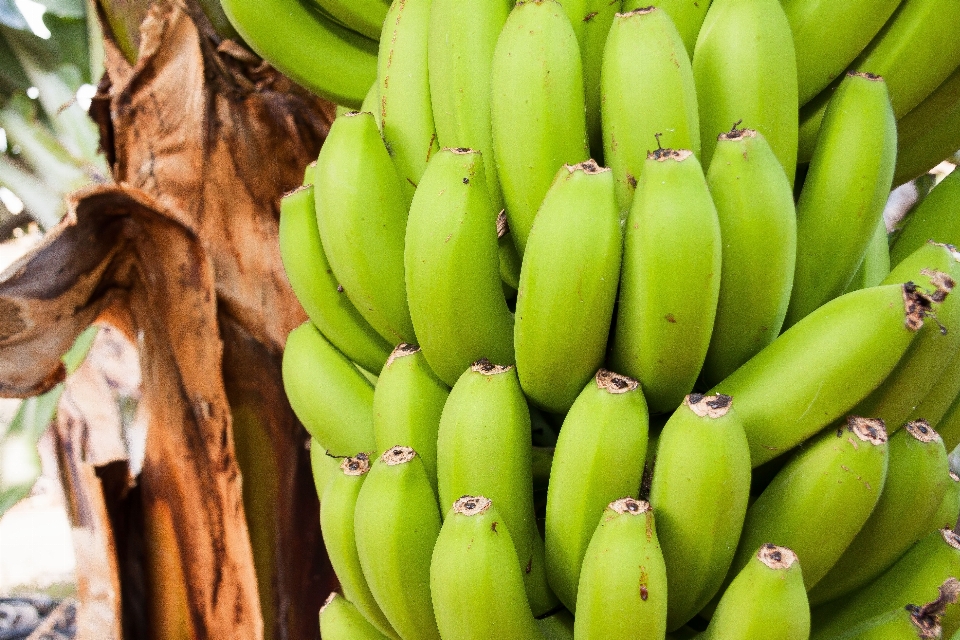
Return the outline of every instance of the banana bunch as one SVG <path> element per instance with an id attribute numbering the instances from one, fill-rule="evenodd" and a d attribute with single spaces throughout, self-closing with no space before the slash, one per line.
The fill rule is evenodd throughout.
<path id="1" fill-rule="evenodd" d="M 803 640 L 950 638 L 960 633 L 960 481 L 947 454 L 960 443 L 960 225 L 960 171 L 934 188 L 891 236 L 881 216 L 894 181 L 915 177 L 960 147 L 956 115 L 960 112 L 960 0 L 724 0 L 638 4 L 592 0 L 499 0 L 465 5 L 448 0 L 366 0 L 339 7 L 330 0 L 268 0 L 278 6 L 255 12 L 251 0 L 223 0 L 228 15 L 259 54 L 309 87 L 357 111 L 341 111 L 301 187 L 281 200 L 280 245 L 287 276 L 309 319 L 289 335 L 281 367 L 288 398 L 309 435 L 324 540 L 342 589 L 319 614 L 323 639 L 594 639 Z M 294 48 L 279 30 L 304 37 Z"/>

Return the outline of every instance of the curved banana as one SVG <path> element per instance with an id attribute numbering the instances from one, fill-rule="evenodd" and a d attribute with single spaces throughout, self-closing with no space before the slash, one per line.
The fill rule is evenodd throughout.
<path id="1" fill-rule="evenodd" d="M 322 497 L 325 488 L 334 475 L 340 473 L 339 469 L 340 459 L 327 454 L 321 443 L 311 436 L 309 444 L 311 467 L 311 472 L 318 499 Z"/>
<path id="2" fill-rule="evenodd" d="M 937 597 L 939 586 L 950 577 L 960 575 L 960 536 L 948 528 L 930 533 L 918 542 L 886 572 L 866 586 L 842 600 L 828 603 L 815 608 L 812 613 L 813 627 L 809 640 L 826 640 L 834 638 L 872 618 L 901 607 L 906 603 L 929 602 Z M 956 629 L 954 622 L 949 628 L 950 620 L 944 620 L 944 635 L 948 638 Z"/>
<path id="3" fill-rule="evenodd" d="M 565 413 L 603 362 L 619 279 L 622 241 L 612 172 L 589 161 L 576 165 L 565 165 L 558 173 L 541 206 L 527 244 L 521 270 L 516 308 L 514 339 L 519 379 L 527 398 L 551 412 Z"/>
<path id="4" fill-rule="evenodd" d="M 431 5 L 431 0 L 394 0 L 384 21 L 377 67 L 377 87 L 379 99 L 376 110 L 380 117 L 379 123 L 385 144 L 395 164 L 409 201 L 431 157 L 439 149 L 432 110 L 427 64 L 427 47 Z"/>
<path id="5" fill-rule="evenodd" d="M 763 540 L 776 540 L 791 548 L 799 557 L 803 568 L 803 580 L 808 590 L 818 583 L 837 561 L 867 520 L 878 501 L 887 474 L 888 458 L 887 435 L 882 421 L 850 415 L 845 424 L 836 430 L 829 429 L 815 438 L 779 472 L 747 511 L 742 534 L 732 565 L 731 576 L 740 571 Z"/>
<path id="6" fill-rule="evenodd" d="M 849 0 L 845 2 L 824 2 L 817 0 L 783 0 L 783 6 L 793 33 L 797 59 L 799 105 L 804 105 L 844 71 L 877 34 L 903 0 Z"/>
<path id="7" fill-rule="evenodd" d="M 854 276 L 880 220 L 891 188 L 896 152 L 896 124 L 883 78 L 863 73 L 846 75 L 831 101 L 797 205 L 797 253 L 795 279 L 785 322 L 787 328 L 828 301 L 842 294 Z"/>
<path id="8" fill-rule="evenodd" d="M 604 511 L 585 553 L 578 588 L 578 608 L 574 623 L 575 637 L 611 640 L 631 640 L 637 638 L 663 638 L 667 625 L 667 608 L 673 593 L 668 586 L 668 576 L 656 531 L 654 514 L 649 503 L 628 497 L 611 502 Z"/>
<path id="9" fill-rule="evenodd" d="M 659 437 L 650 495 L 657 522 L 658 534 L 669 581 L 667 629 L 673 631 L 684 625 L 714 597 L 722 584 L 732 561 L 744 522 L 750 490 L 751 473 L 748 443 L 734 406 L 735 400 L 727 396 L 705 396 L 696 394 L 687 396 L 665 425 Z"/>
<path id="10" fill-rule="evenodd" d="M 314 187 L 310 184 L 287 194 L 281 199 L 279 231 L 280 254 L 287 277 L 294 292 L 313 324 L 341 351 L 351 360 L 375 374 L 379 373 L 389 353 L 389 343 L 373 329 L 347 297 L 334 276 L 325 255 L 317 226 L 314 199 Z"/>
<path id="11" fill-rule="evenodd" d="M 387 638 L 368 622 L 352 603 L 336 592 L 332 592 L 319 611 L 319 618 L 320 632 L 324 640 L 381 640 Z"/>
<path id="12" fill-rule="evenodd" d="M 393 351 L 378 379 L 373 396 L 373 425 L 377 452 L 382 452 L 399 442 L 417 451 L 433 488 L 437 488 L 437 435 L 442 411 L 450 390 L 430 369 L 420 349 L 415 345 L 402 343 Z"/>
<path id="13" fill-rule="evenodd" d="M 897 165 L 893 182 L 899 185 L 925 173 L 960 149 L 960 66 L 941 85 L 922 102 L 898 121 L 898 142 Z"/>
<path id="14" fill-rule="evenodd" d="M 480 360 L 464 373 L 453 387 L 442 413 L 437 441 L 438 465 L 438 485 L 441 504 L 452 504 L 460 495 L 482 494 L 497 503 L 497 509 L 510 529 L 520 565 L 524 567 L 524 582 L 531 608 L 535 615 L 541 615 L 556 606 L 557 600 L 548 587 L 545 570 L 543 541 L 537 529 L 533 500 L 531 429 L 529 411 L 514 367 L 492 364 L 486 360 Z"/>
<path id="15" fill-rule="evenodd" d="M 726 640 L 736 638 L 740 640 L 807 640 L 810 633 L 810 611 L 804 586 L 803 564 L 789 547 L 765 543 L 754 552 L 723 594 L 706 630 L 698 636 L 698 640 Z"/>
<path id="16" fill-rule="evenodd" d="M 885 220 L 881 217 L 877 224 L 873 235 L 868 243 L 864 258 L 844 293 L 856 290 L 877 286 L 889 275 L 891 268 L 888 235 Z"/>
<path id="17" fill-rule="evenodd" d="M 371 113 L 354 112 L 336 119 L 321 149 L 314 174 L 316 215 L 323 248 L 336 277 L 357 309 L 378 333 L 392 343 L 416 340 L 407 305 L 403 261 L 408 202 L 404 198 L 399 178 Z"/>
<path id="18" fill-rule="evenodd" d="M 390 5 L 387 0 L 311 0 L 309 1 L 342 25 L 366 37 L 376 41 L 380 39 L 382 27 Z"/>
<path id="19" fill-rule="evenodd" d="M 692 69 L 677 30 L 665 12 L 651 6 L 628 13 L 617 14 L 610 28 L 603 53 L 601 73 L 601 108 L 605 162 L 614 171 L 618 207 L 624 216 L 630 207 L 649 152 L 662 143 L 671 148 L 692 150 L 698 157 L 700 153 L 700 129 L 697 104 L 698 99 Z"/>
<path id="20" fill-rule="evenodd" d="M 521 0 L 510 13 L 497 42 L 492 61 L 490 110 L 494 159 L 511 233 L 519 253 L 523 256 L 529 233 L 542 200 L 558 172 L 566 164 L 574 164 L 588 159 L 581 62 L 576 36 L 562 7 L 554 0 Z"/>
<path id="21" fill-rule="evenodd" d="M 931 240 L 960 247 L 960 217 L 955 215 L 960 203 L 960 171 L 953 171 L 934 187 L 920 203 L 908 214 L 899 231 L 895 236 L 890 250 L 891 264 L 895 266 Z"/>
<path id="22" fill-rule="evenodd" d="M 939 527 L 951 528 L 956 526 L 960 517 L 960 476 L 950 471 L 948 474 L 949 479 L 945 493 L 941 504 L 934 519 L 935 524 Z"/>
<path id="23" fill-rule="evenodd" d="M 519 285 L 519 276 L 521 269 L 521 259 L 510 232 L 505 210 L 501 210 L 497 217 L 498 252 L 501 278 L 504 285 L 515 292 Z"/>
<path id="24" fill-rule="evenodd" d="M 636 495 L 640 488 L 647 449 L 648 423 L 646 404 L 637 381 L 601 368 L 583 390 L 566 415 L 556 443 L 548 487 L 545 526 L 545 544 L 548 580 L 553 590 L 569 610 L 576 613 L 577 591 L 584 554 L 605 508 L 610 502 L 626 495 Z"/>
<path id="25" fill-rule="evenodd" d="M 491 205 L 484 179 L 484 165 L 479 152 L 466 149 L 443 149 L 432 158 L 415 194 L 408 219 L 405 248 L 405 269 L 409 307 L 423 353 L 434 372 L 451 387 L 475 360 L 485 357 L 499 363 L 512 364 L 514 360 L 513 338 L 514 320 L 504 298 L 500 277 L 496 224 L 497 210 Z"/>
<path id="26" fill-rule="evenodd" d="M 357 496 L 354 522 L 357 551 L 364 576 L 377 603 L 391 625 L 403 640 L 440 640 L 432 604 L 430 589 L 430 559 L 441 525 L 441 518 L 436 498 L 419 456 L 409 447 L 397 446 L 388 450 L 374 462 Z"/>
<path id="27" fill-rule="evenodd" d="M 381 113 L 379 107 L 379 87 L 376 81 L 370 87 L 366 95 L 360 108 L 360 112 L 373 113 L 378 129 L 381 127 Z M 342 114 L 338 113 L 338 117 L 351 112 L 348 110 Z"/>
<path id="28" fill-rule="evenodd" d="M 948 364 L 940 373 L 939 378 L 922 399 L 914 401 L 914 407 L 906 420 L 926 419 L 935 428 L 939 430 L 942 422 L 951 408 L 956 403 L 956 399 L 960 391 L 960 352 L 948 357 Z"/>
<path id="29" fill-rule="evenodd" d="M 466 4 L 457 0 L 432 0 L 430 23 L 428 31 L 428 70 L 432 109 L 440 147 L 456 147 L 477 149 L 484 157 L 485 181 L 494 212 L 504 208 L 493 151 L 491 124 L 491 79 L 493 55 L 497 41 L 513 5 L 510 0 L 497 0 Z"/>
<path id="30" fill-rule="evenodd" d="M 739 122 L 763 134 L 783 167 L 789 182 L 793 186 L 796 166 L 798 115 L 797 65 L 791 27 L 779 0 L 713 0 L 700 31 L 693 57 L 693 69 L 699 106 L 703 167 L 708 168 L 711 163 L 718 135 L 728 130 L 732 123 Z"/>
<path id="31" fill-rule="evenodd" d="M 752 465 L 756 467 L 781 455 L 841 417 L 883 382 L 910 346 L 925 317 L 939 304 L 912 285 L 885 285 L 846 294 L 826 304 L 780 336 L 709 392 L 734 396 L 750 444 Z"/>
<path id="32" fill-rule="evenodd" d="M 889 440 L 889 458 L 888 471 L 882 492 L 874 510 L 853 541 L 833 567 L 809 593 L 810 602 L 814 605 L 841 597 L 865 585 L 889 567 L 916 542 L 930 531 L 941 525 L 935 517 L 948 487 L 947 464 L 947 452 L 939 435 L 923 421 L 915 421 L 893 434 Z"/>
<path id="33" fill-rule="evenodd" d="M 609 360 L 613 368 L 639 380 L 651 412 L 666 412 L 674 410 L 692 389 L 701 369 L 710 342 L 720 287 L 721 251 L 720 229 L 716 211 L 699 162 L 691 151 L 664 149 L 648 154 L 626 225 L 619 298 Z"/>
<path id="34" fill-rule="evenodd" d="M 320 517 L 321 532 L 327 554 L 345 596 L 357 609 L 369 623 L 375 627 L 381 634 L 395 639 L 399 638 L 378 606 L 363 574 L 357 550 L 354 521 L 357 498 L 370 467 L 369 457 L 362 452 L 355 457 L 343 458 L 338 470 L 328 483 L 321 498 Z"/>
<path id="35" fill-rule="evenodd" d="M 686 0 L 655 0 L 652 5 L 661 9 L 670 17 L 683 41 L 688 57 L 692 59 L 699 33 L 712 0 L 704 0 L 693 2 Z M 622 12 L 627 13 L 648 6 L 646 0 L 624 0 Z"/>
<path id="36" fill-rule="evenodd" d="M 928 323 L 917 332 L 917 336 L 910 348 L 884 382 L 855 408 L 855 413 L 880 417 L 894 430 L 906 422 L 910 415 L 941 378 L 942 373 L 950 366 L 951 358 L 960 348 L 960 296 L 950 293 L 960 280 L 960 254 L 953 246 L 928 243 L 898 265 L 885 279 L 884 284 L 912 282 L 937 298 L 945 298 L 936 313 L 936 322 Z"/>
<path id="37" fill-rule="evenodd" d="M 940 432 L 946 447 L 951 451 L 960 444 L 960 401 L 955 399 L 936 426 Z"/>
<path id="38" fill-rule="evenodd" d="M 514 550 L 514 543 L 505 520 L 489 498 L 482 496 L 464 495 L 455 502 L 445 518 L 434 548 L 430 565 L 431 590 L 438 624 L 443 637 L 460 640 L 488 640 L 495 637 L 510 640 L 544 640 L 524 593 L 523 570 Z"/>
<path id="39" fill-rule="evenodd" d="M 792 286 L 796 252 L 796 215 L 792 191 L 781 166 L 763 136 L 753 129 L 735 129 L 720 136 L 706 179 L 718 216 L 723 244 L 720 288 L 715 321 L 701 376 L 706 385 L 716 384 L 775 339 L 783 323 Z"/>
<path id="40" fill-rule="evenodd" d="M 375 446 L 372 415 L 373 387 L 367 379 L 347 358 L 328 342 L 312 323 L 308 321 L 291 331 L 288 336 L 282 359 L 282 378 L 286 395 L 295 414 L 313 438 L 317 440 L 324 450 L 338 456 L 354 455 L 357 451 L 372 452 Z"/>
<path id="41" fill-rule="evenodd" d="M 299 1 L 279 0 L 223 0 L 221 4 L 228 19 L 246 43 L 259 55 L 284 74 L 314 93 L 335 103 L 358 108 L 376 76 L 377 43 L 338 24 Z"/>
<path id="42" fill-rule="evenodd" d="M 956 578 L 951 577 L 939 587 L 939 598 L 922 606 L 910 604 L 872 618 L 841 635 L 843 640 L 935 640 L 943 637 L 940 621 L 949 605 L 956 603 L 960 590 L 960 585 Z"/>

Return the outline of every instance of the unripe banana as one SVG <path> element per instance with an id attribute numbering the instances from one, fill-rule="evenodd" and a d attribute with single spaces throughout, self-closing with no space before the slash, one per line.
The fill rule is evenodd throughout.
<path id="1" fill-rule="evenodd" d="M 793 33 L 797 59 L 799 104 L 802 106 L 830 84 L 833 79 L 841 75 L 846 68 L 869 43 L 903 0 L 848 0 L 844 2 L 823 2 L 816 0 L 783 0 L 784 9 Z"/>
<path id="2" fill-rule="evenodd" d="M 914 545 L 911 550 L 881 576 L 857 592 L 842 600 L 824 604 L 813 610 L 813 630 L 809 640 L 828 640 L 872 618 L 902 606 L 906 603 L 928 602 L 936 598 L 939 586 L 950 577 L 960 575 L 960 536 L 948 529 L 932 532 Z M 946 635 L 952 634 L 955 628 L 947 628 L 948 620 L 944 620 L 944 631 Z"/>
<path id="3" fill-rule="evenodd" d="M 501 279 L 506 286 L 515 291 L 519 286 L 519 277 L 521 269 L 521 258 L 510 233 L 505 211 L 501 210 L 497 217 L 498 250 Z"/>
<path id="4" fill-rule="evenodd" d="M 526 248 L 520 276 L 514 333 L 518 375 L 525 394 L 536 404 L 555 413 L 565 413 L 603 362 L 619 278 L 622 241 L 611 171 L 590 161 L 577 165 L 565 165 L 558 173 L 540 208 Z"/>
<path id="5" fill-rule="evenodd" d="M 960 171 L 953 171 L 934 187 L 914 209 L 908 214 L 899 231 L 895 236 L 890 250 L 891 264 L 895 266 L 912 254 L 930 240 L 937 242 L 960 246 L 960 217 L 956 216 L 956 211 L 960 204 Z"/>
<path id="6" fill-rule="evenodd" d="M 309 446 L 312 476 L 318 499 L 322 497 L 324 491 L 328 483 L 336 474 L 340 473 L 340 459 L 332 456 L 328 455 L 322 445 L 316 439 L 311 436 L 309 442 Z"/>
<path id="7" fill-rule="evenodd" d="M 751 451 L 751 463 L 755 467 L 781 455 L 841 417 L 877 387 L 886 378 L 909 347 L 919 328 L 935 303 L 912 285 L 885 285 L 846 294 L 828 303 L 791 328 L 710 391 L 736 397 L 738 413 L 743 421 Z"/>
<path id="8" fill-rule="evenodd" d="M 956 602 L 960 591 L 960 582 L 951 577 L 940 586 L 940 593 L 937 599 L 922 606 L 910 604 L 872 618 L 837 637 L 837 640 L 937 640 L 942 638 L 942 627 L 940 622 L 945 610 Z"/>
<path id="9" fill-rule="evenodd" d="M 493 152 L 491 125 L 491 74 L 493 57 L 496 43 L 514 3 L 507 0 L 493 0 L 486 2 L 464 4 L 458 0 L 432 0 L 431 13 L 428 35 L 428 67 L 432 109 L 440 147 L 459 147 L 476 149 L 483 155 L 485 180 L 493 210 L 498 211 L 504 208 Z"/>
<path id="10" fill-rule="evenodd" d="M 797 206 L 797 254 L 795 278 L 785 324 L 788 328 L 828 301 L 842 294 L 852 280 L 880 220 L 891 186 L 896 154 L 896 124 L 884 81 L 881 77 L 859 73 L 847 75 L 833 95 Z"/>
<path id="11" fill-rule="evenodd" d="M 793 185 L 796 166 L 798 110 L 797 67 L 791 28 L 780 2 L 776 0 L 713 0 L 700 31 L 693 57 L 693 68 L 699 107 L 703 166 L 709 168 L 718 136 L 738 121 L 764 135 L 784 169 L 789 182 Z"/>
<path id="12" fill-rule="evenodd" d="M 766 543 L 752 553 L 748 561 L 723 594 L 707 628 L 697 640 L 807 640 L 810 632 L 810 611 L 804 587 L 803 563 L 790 548 Z"/>
<path id="13" fill-rule="evenodd" d="M 379 130 L 381 124 L 381 115 L 379 106 L 380 102 L 378 82 L 374 81 L 371 85 L 366 95 L 360 108 L 360 111 L 366 113 L 372 113 Z M 337 117 L 350 113 L 352 111 L 348 110 L 342 113 L 338 113 Z"/>
<path id="14" fill-rule="evenodd" d="M 581 62 L 576 36 L 562 7 L 555 0 L 520 0 L 511 12 L 498 39 L 492 63 L 491 86 L 491 119 L 494 157 L 512 237 L 522 257 L 539 206 L 558 171 L 566 164 L 574 164 L 588 159 Z"/>
<path id="15" fill-rule="evenodd" d="M 612 340 L 610 362 L 615 369 L 640 380 L 651 413 L 672 411 L 692 389 L 701 369 L 710 342 L 720 286 L 721 246 L 719 222 L 700 164 L 691 151 L 663 149 L 648 155 L 626 225 L 618 308 Z"/>
<path id="16" fill-rule="evenodd" d="M 646 7 L 629 13 L 617 14 L 610 29 L 604 49 L 601 74 L 603 142 L 605 162 L 614 171 L 618 207 L 624 215 L 629 210 L 650 150 L 661 142 L 671 148 L 692 150 L 698 157 L 700 153 L 700 134 L 697 105 L 697 95 L 691 66 L 679 34 L 666 13 L 656 8 Z"/>
<path id="17" fill-rule="evenodd" d="M 464 149 L 443 149 L 434 156 L 422 178 L 410 209 L 405 246 L 407 293 L 411 313 L 424 355 L 434 372 L 451 387 L 473 362 L 484 357 L 500 363 L 514 363 L 513 317 L 504 299 L 500 276 L 496 225 L 497 211 L 490 203 L 484 179 L 484 164 L 478 152 Z"/>
<path id="18" fill-rule="evenodd" d="M 393 638 L 399 638 L 378 606 L 363 574 L 357 549 L 354 521 L 357 498 L 370 467 L 370 461 L 366 454 L 362 453 L 354 457 L 347 457 L 341 461 L 338 471 L 327 484 L 321 498 L 320 518 L 321 532 L 327 554 L 345 596 L 357 609 L 369 623 L 383 635 Z"/>
<path id="19" fill-rule="evenodd" d="M 889 274 L 891 269 L 888 236 L 886 224 L 882 217 L 877 224 L 873 235 L 868 243 L 864 258 L 844 293 L 880 285 Z"/>
<path id="20" fill-rule="evenodd" d="M 315 201 L 318 226 L 325 253 L 336 277 L 359 312 L 388 342 L 415 341 L 414 329 L 407 305 L 404 283 L 403 254 L 408 200 L 404 197 L 399 178 L 371 113 L 353 113 L 335 120 L 319 154 L 315 174 Z"/>
<path id="21" fill-rule="evenodd" d="M 737 547 L 748 503 L 751 473 L 747 440 L 731 398 L 727 396 L 704 396 L 697 394 L 688 396 L 667 422 L 659 437 L 650 495 L 657 522 L 658 533 L 669 580 L 669 591 L 667 628 L 672 631 L 684 625 L 714 597 L 724 580 Z"/>
<path id="22" fill-rule="evenodd" d="M 874 510 L 853 541 L 837 562 L 808 595 L 813 605 L 840 597 L 865 585 L 889 567 L 917 541 L 936 527 L 941 526 L 935 517 L 947 488 L 947 453 L 938 434 L 923 421 L 915 421 L 890 436 L 888 471 L 882 492 Z"/>
<path id="23" fill-rule="evenodd" d="M 952 472 L 948 473 L 949 480 L 941 503 L 934 518 L 934 524 L 939 527 L 946 527 L 948 528 L 956 526 L 960 517 L 960 476 Z"/>
<path id="24" fill-rule="evenodd" d="M 574 627 L 575 621 L 573 615 L 563 607 L 557 612 L 545 617 L 537 618 L 537 623 L 540 631 L 543 635 L 544 640 L 574 640 Z"/>
<path id="25" fill-rule="evenodd" d="M 376 41 L 380 38 L 382 26 L 390 4 L 385 0 L 309 0 L 306 4 L 313 4 L 340 24 L 366 37 Z"/>
<path id="26" fill-rule="evenodd" d="M 548 489 L 545 526 L 547 569 L 550 586 L 569 610 L 576 612 L 577 590 L 584 554 L 604 510 L 610 502 L 626 495 L 637 495 L 640 489 L 648 438 L 648 422 L 646 404 L 637 381 L 601 368 L 583 390 L 566 415 L 555 448 Z"/>
<path id="27" fill-rule="evenodd" d="M 393 351 L 378 379 L 373 396 L 373 425 L 377 452 L 385 451 L 396 443 L 402 443 L 416 450 L 434 490 L 437 486 L 437 435 L 441 414 L 450 390 L 430 369 L 419 347 L 410 344 L 402 343 Z"/>
<path id="28" fill-rule="evenodd" d="M 434 549 L 430 566 L 430 578 L 437 621 L 444 640 L 488 640 L 492 638 L 507 640 L 544 640 L 525 596 L 521 566 L 518 562 L 508 524 L 487 497 L 465 495 L 456 501 L 445 519 Z"/>
<path id="29" fill-rule="evenodd" d="M 956 400 L 950 406 L 947 411 L 937 425 L 938 431 L 940 431 L 947 449 L 951 451 L 960 444 L 960 401 Z"/>
<path id="30" fill-rule="evenodd" d="M 336 592 L 332 592 L 320 609 L 319 614 L 320 632 L 324 640 L 382 640 L 387 638 L 368 622 L 354 605 Z"/>
<path id="31" fill-rule="evenodd" d="M 924 174 L 945 159 L 949 158 L 960 146 L 960 66 L 932 94 L 898 121 L 898 152 L 894 183 L 898 185 Z"/>
<path id="32" fill-rule="evenodd" d="M 316 160 L 312 160 L 306 167 L 304 171 L 304 175 L 302 183 L 302 186 L 306 187 L 313 185 L 314 174 L 316 166 Z M 282 199 L 281 201 L 281 209 L 282 207 Z M 311 211 L 314 209 L 311 207 Z M 338 109 L 340 108 L 338 105 Z"/>
<path id="33" fill-rule="evenodd" d="M 960 64 L 960 41 L 957 37 L 956 25 L 960 19 L 960 0 L 904 0 L 880 32 L 850 65 L 848 69 L 883 76 L 888 86 L 893 110 L 897 118 L 903 117 L 941 85 Z M 831 88 L 827 88 L 800 111 L 799 157 L 801 162 L 810 158 L 831 93 Z"/>
<path id="34" fill-rule="evenodd" d="M 879 417 L 894 429 L 905 423 L 920 402 L 930 391 L 950 364 L 952 355 L 960 349 L 960 296 L 949 294 L 960 279 L 960 254 L 953 246 L 928 243 L 898 265 L 885 280 L 885 284 L 913 282 L 926 291 L 934 292 L 931 297 L 944 299 L 936 313 L 936 322 L 929 322 L 917 332 L 917 336 L 910 348 L 884 382 L 855 408 L 855 413 Z"/>
<path id="35" fill-rule="evenodd" d="M 804 583 L 808 590 L 820 581 L 837 561 L 870 516 L 883 488 L 888 464 L 887 436 L 882 421 L 852 416 L 837 430 L 829 429 L 814 439 L 778 473 L 756 501 L 748 508 L 731 575 L 740 570 L 763 540 L 777 540 L 794 550 L 802 562 Z"/>
<path id="36" fill-rule="evenodd" d="M 533 500 L 531 429 L 529 413 L 514 367 L 497 365 L 481 359 L 461 376 L 453 388 L 443 409 L 437 441 L 439 495 L 442 504 L 452 504 L 459 496 L 483 494 L 493 501 L 510 530 L 519 563 L 524 569 L 524 582 L 531 608 L 535 615 L 541 615 L 556 606 L 557 601 L 547 585 L 543 542 L 537 529 Z"/>
<path id="37" fill-rule="evenodd" d="M 287 194 L 281 199 L 279 231 L 280 252 L 286 274 L 294 293 L 315 326 L 351 360 L 373 373 L 379 373 L 389 352 L 389 343 L 373 329 L 343 292 L 332 272 L 322 246 L 316 220 L 314 201 L 314 187 L 310 185 Z"/>
<path id="38" fill-rule="evenodd" d="M 396 166 L 407 200 L 411 198 L 432 154 L 439 150 L 433 117 L 427 67 L 427 47 L 431 0 L 397 0 L 391 4 L 383 24 L 377 69 L 378 106 L 379 121 L 384 141 Z"/>
<path id="39" fill-rule="evenodd" d="M 313 438 L 319 442 L 323 450 L 338 456 L 352 455 L 359 451 L 373 452 L 375 446 L 372 415 L 373 387 L 364 375 L 342 354 L 325 339 L 312 323 L 308 321 L 295 329 L 288 335 L 282 359 L 282 376 L 285 392 L 295 414 Z"/>
<path id="40" fill-rule="evenodd" d="M 396 446 L 384 453 L 373 465 L 364 482 L 356 501 L 355 516 L 356 546 L 363 572 L 372 593 L 389 622 L 403 640 L 440 640 L 434 615 L 430 589 L 430 559 L 441 525 L 440 513 L 434 493 L 422 464 L 414 450 L 408 447 Z"/>
<path id="41" fill-rule="evenodd" d="M 625 640 L 639 638 L 663 638 L 667 624 L 668 593 L 672 597 L 667 581 L 668 576 L 654 524 L 654 515 L 648 503 L 627 497 L 611 502 L 604 511 L 585 553 L 578 588 L 578 607 L 574 628 L 576 637 L 610 640 Z"/>
<path id="42" fill-rule="evenodd" d="M 720 136 L 706 179 L 717 211 L 723 243 L 720 288 L 715 321 L 701 376 L 705 384 L 712 385 L 722 380 L 775 339 L 783 323 L 792 286 L 796 251 L 796 215 L 792 191 L 781 166 L 763 136 L 752 129 L 735 129 Z"/>
<path id="43" fill-rule="evenodd" d="M 686 0 L 656 0 L 651 4 L 661 9 L 670 17 L 682 39 L 688 58 L 692 58 L 699 33 L 712 0 L 704 0 L 693 2 Z M 643 0 L 624 0 L 623 12 L 630 12 L 649 5 Z"/>

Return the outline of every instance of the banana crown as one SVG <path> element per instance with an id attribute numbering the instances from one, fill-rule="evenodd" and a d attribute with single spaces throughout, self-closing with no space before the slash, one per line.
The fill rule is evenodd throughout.
<path id="1" fill-rule="evenodd" d="M 887 442 L 887 434 L 885 424 L 883 420 L 878 418 L 868 418 L 852 415 L 847 417 L 846 430 L 853 433 L 860 440 L 875 445 L 880 445 Z"/>
<path id="2" fill-rule="evenodd" d="M 932 428 L 926 420 L 922 419 L 917 419 L 906 424 L 904 428 L 910 435 L 919 441 L 925 443 L 933 442 L 941 439 L 940 435 Z"/>
<path id="3" fill-rule="evenodd" d="M 491 500 L 483 496 L 463 496 L 454 503 L 453 508 L 454 513 L 469 516 L 479 515 L 487 511 L 492 504 Z"/>
<path id="4" fill-rule="evenodd" d="M 403 464 L 409 462 L 414 459 L 417 455 L 413 448 L 399 445 L 395 445 L 386 451 L 379 459 L 387 465 L 392 466 Z"/>
<path id="5" fill-rule="evenodd" d="M 346 476 L 361 476 L 370 471 L 370 463 L 368 455 L 362 452 L 355 456 L 345 458 L 340 464 L 340 468 Z"/>
<path id="6" fill-rule="evenodd" d="M 682 403 L 700 417 L 719 418 L 727 414 L 731 407 L 733 399 L 730 395 L 718 394 L 710 396 L 697 393 L 687 395 Z"/>
<path id="7" fill-rule="evenodd" d="M 639 382 L 632 378 L 602 368 L 597 371 L 595 378 L 598 388 L 606 391 L 611 394 L 621 394 L 633 391 L 639 388 Z"/>
<path id="8" fill-rule="evenodd" d="M 412 355 L 420 351 L 420 347 L 418 345 L 407 343 L 401 343 L 392 351 L 385 364 L 385 368 L 387 368 L 397 359 L 403 357 Z"/>
<path id="9" fill-rule="evenodd" d="M 780 546 L 770 543 L 766 543 L 760 547 L 757 553 L 758 560 L 771 569 L 778 570 L 786 570 L 799 560 L 794 551 L 786 547 Z"/>

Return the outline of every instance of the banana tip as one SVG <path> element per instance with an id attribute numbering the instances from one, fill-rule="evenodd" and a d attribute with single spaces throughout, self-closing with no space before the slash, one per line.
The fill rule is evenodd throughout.
<path id="1" fill-rule="evenodd" d="M 925 419 L 917 419 L 906 424 L 904 428 L 909 434 L 917 440 L 924 443 L 934 442 L 940 440 L 940 436 L 929 424 Z"/>
<path id="2" fill-rule="evenodd" d="M 370 463 L 368 455 L 362 452 L 353 457 L 347 457 L 341 462 L 340 467 L 344 474 L 350 476 L 360 476 L 366 474 L 370 469 Z"/>
<path id="3" fill-rule="evenodd" d="M 770 543 L 766 543 L 759 548 L 757 555 L 758 559 L 765 565 L 770 568 L 776 570 L 784 570 L 788 569 L 799 560 L 794 551 L 786 547 L 780 546 Z"/>
<path id="4" fill-rule="evenodd" d="M 412 355 L 420 351 L 420 347 L 417 345 L 409 343 L 400 343 L 391 353 L 387 360 L 386 359 L 385 367 L 389 368 L 396 359 Z"/>
<path id="5" fill-rule="evenodd" d="M 847 430 L 851 431 L 859 440 L 878 446 L 887 442 L 887 434 L 885 424 L 883 420 L 878 418 L 869 418 L 853 415 L 847 417 Z"/>
<path id="6" fill-rule="evenodd" d="M 485 512 L 490 508 L 492 501 L 484 496 L 473 496 L 465 495 L 460 498 L 454 503 L 453 508 L 455 513 L 467 516 L 472 516 L 481 514 Z"/>
<path id="7" fill-rule="evenodd" d="M 694 413 L 700 417 L 719 418 L 727 414 L 731 407 L 733 399 L 728 395 L 720 394 L 709 396 L 707 395 L 694 393 L 686 396 L 683 404 L 690 408 Z"/>
<path id="8" fill-rule="evenodd" d="M 387 465 L 392 466 L 403 464 L 409 462 L 417 455 L 413 448 L 399 445 L 395 445 L 389 449 L 381 456 L 380 460 Z"/>
<path id="9" fill-rule="evenodd" d="M 632 378 L 601 368 L 597 372 L 595 377 L 598 388 L 612 394 L 621 394 L 633 391 L 639 388 L 639 382 Z"/>
<path id="10" fill-rule="evenodd" d="M 471 366 L 471 371 L 484 375 L 491 376 L 501 374 L 509 371 L 515 367 L 512 365 L 501 365 L 492 363 L 486 358 L 481 358 L 473 363 Z"/>
<path id="11" fill-rule="evenodd" d="M 619 514 L 640 515 L 647 513 L 651 510 L 651 505 L 647 501 L 635 499 L 631 497 L 625 497 L 611 502 L 608 506 L 609 509 Z"/>

